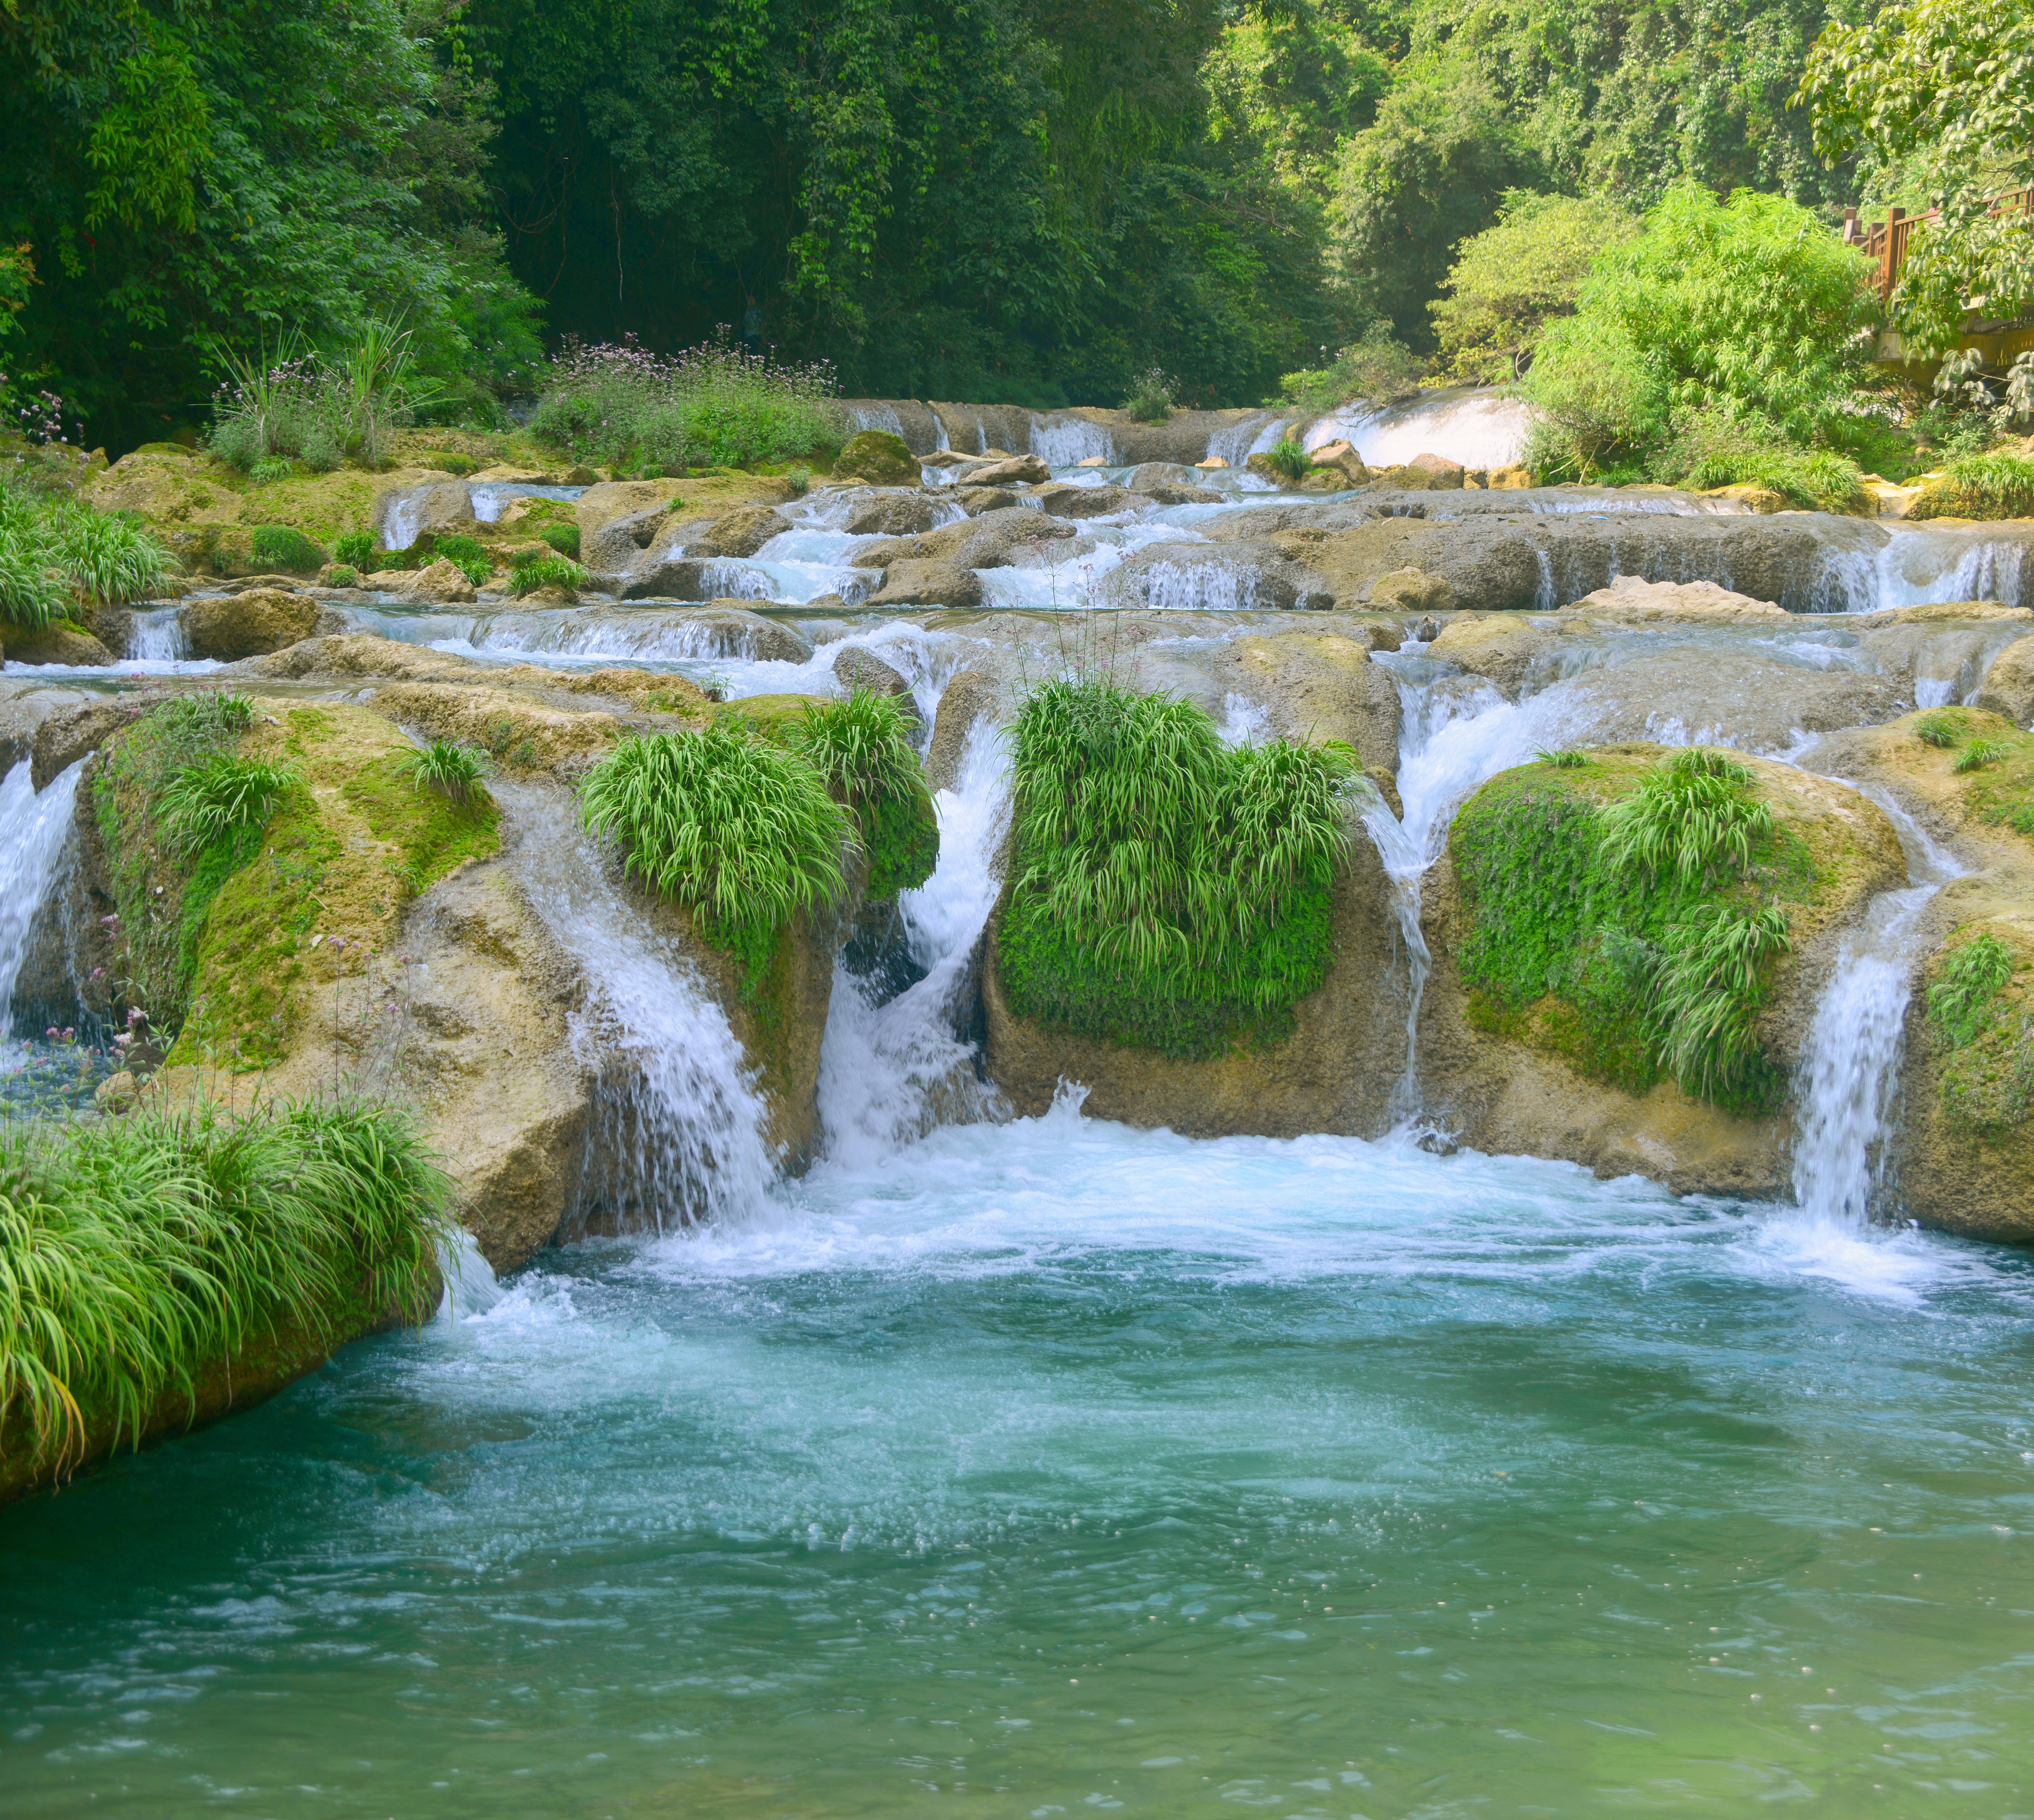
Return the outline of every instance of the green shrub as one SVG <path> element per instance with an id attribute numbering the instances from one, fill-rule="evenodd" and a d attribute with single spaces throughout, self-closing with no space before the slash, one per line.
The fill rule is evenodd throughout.
<path id="1" fill-rule="evenodd" d="M 1983 769 L 1995 763 L 2006 756 L 2006 748 L 1999 741 L 1986 738 L 1972 739 L 1957 755 L 1952 763 L 1952 770 L 1957 774 L 1965 774 Z"/>
<path id="2" fill-rule="evenodd" d="M 290 479 L 294 471 L 291 463 L 285 458 L 271 456 L 261 457 L 253 461 L 248 470 L 250 480 L 257 485 L 268 485 Z"/>
<path id="3" fill-rule="evenodd" d="M 937 823 L 903 711 L 894 700 L 858 688 L 847 698 L 808 704 L 790 731 L 789 744 L 814 767 L 831 789 L 854 810 L 869 868 L 869 898 L 880 899 L 922 885 L 936 865 L 939 848 Z"/>
<path id="4" fill-rule="evenodd" d="M 2034 1021 L 2028 1015 L 2024 994 L 2012 993 L 2011 983 L 2021 963 L 2013 947 L 1987 929 L 1946 951 L 1926 998 L 1930 1030 L 1943 1050 L 1939 1090 L 1944 1109 L 1956 1124 L 1983 1128 L 2022 1131 L 2034 1101 Z"/>
<path id="5" fill-rule="evenodd" d="M 374 534 L 363 530 L 343 533 L 333 541 L 334 561 L 366 573 L 378 568 L 377 540 Z"/>
<path id="6" fill-rule="evenodd" d="M 58 1127 L 0 1124 L 0 1409 L 24 1421 L 40 1469 L 60 1474 L 99 1448 L 132 1446 L 212 1372 L 285 1325 L 330 1343 L 349 1336 L 392 1308 L 421 1319 L 437 1279 L 436 1247 L 448 1229 L 448 1185 L 403 1117 L 385 1109 L 267 1101 L 252 1114 L 231 1116 L 205 1108 L 178 1116 L 137 1113 L 122 1120 Z"/>
<path id="7" fill-rule="evenodd" d="M 169 827 L 170 786 L 178 774 L 225 755 L 253 722 L 253 704 L 244 694 L 207 692 L 178 696 L 149 709 L 109 742 L 93 780 L 94 810 L 107 860 L 129 993 L 148 1011 L 152 1027 L 161 1036 L 172 1036 L 182 1023 L 205 913 L 220 886 L 258 843 L 258 831 L 242 830 L 197 851 L 186 853 Z"/>
<path id="8" fill-rule="evenodd" d="M 517 562 L 512 571 L 512 590 L 519 598 L 547 587 L 574 592 L 587 580 L 587 571 L 569 558 L 555 555 L 527 558 Z"/>
<path id="9" fill-rule="evenodd" d="M 1700 490 L 1750 484 L 1770 489 L 1799 508 L 1846 513 L 1861 511 L 1869 504 L 1858 466 L 1846 456 L 1825 450 L 1811 450 L 1793 445 L 1775 427 L 1750 418 L 1734 418 L 1712 410 L 1683 415 L 1676 439 L 1649 466 L 1656 478 Z"/>
<path id="10" fill-rule="evenodd" d="M 213 452 L 261 479 L 286 478 L 289 456 L 321 473 L 336 467 L 349 456 L 378 467 L 388 452 L 392 433 L 439 396 L 438 384 L 420 376 L 411 333 L 398 318 L 369 320 L 348 347 L 333 354 L 310 351 L 295 333 L 286 336 L 272 358 L 265 347 L 250 358 L 214 342 L 211 352 L 231 376 L 215 395 L 208 445 Z"/>
<path id="11" fill-rule="evenodd" d="M 631 471 L 682 473 L 689 467 L 775 463 L 839 445 L 842 429 L 830 402 L 835 388 L 832 368 L 827 363 L 785 364 L 724 340 L 703 343 L 670 358 L 651 355 L 631 340 L 618 346 L 571 347 L 554 360 L 531 426 L 535 435 L 584 460 Z"/>
<path id="12" fill-rule="evenodd" d="M 55 566 L 53 552 L 37 516 L 24 500 L 0 490 L 0 624 L 40 629 L 63 617 L 70 602 Z"/>
<path id="13" fill-rule="evenodd" d="M 783 477 L 794 497 L 802 497 L 809 492 L 813 477 L 811 467 L 801 463 L 794 464 L 787 469 Z M 571 554 L 576 555 L 578 551 L 575 549 Z"/>
<path id="14" fill-rule="evenodd" d="M 1837 441 L 1855 416 L 1855 391 L 1869 354 L 1861 335 L 1875 309 L 1865 260 L 1810 210 L 1780 197 L 1741 189 L 1724 202 L 1693 181 L 1672 185 L 1634 238 L 1603 253 L 1580 291 L 1574 313 L 1546 329 L 1526 381 L 1526 392 L 1547 417 L 1536 451 L 1541 467 L 1584 475 L 1652 459 L 1676 431 L 1679 414 L 1707 411 L 1773 426 L 1792 442 L 1809 448 Z"/>
<path id="15" fill-rule="evenodd" d="M 417 790 L 433 790 L 462 806 L 486 793 L 482 780 L 486 766 L 479 752 L 452 740 L 433 740 L 429 746 L 403 757 L 404 771 Z"/>
<path id="16" fill-rule="evenodd" d="M 1636 791 L 1603 812 L 1604 854 L 1614 865 L 1631 868 L 1656 881 L 1670 881 L 1684 889 L 1705 889 L 1721 878 L 1737 876 L 1750 865 L 1753 847 L 1770 834 L 1773 821 L 1770 805 L 1751 795 L 1754 774 L 1739 761 L 1709 749 L 1694 747 L 1676 752 L 1650 772 Z"/>
<path id="17" fill-rule="evenodd" d="M 1928 483 L 1910 510 L 1910 518 L 1954 516 L 1978 519 L 2021 518 L 2034 516 L 2034 459 L 2000 453 L 1971 455 L 1950 461 L 1944 479 Z"/>
<path id="18" fill-rule="evenodd" d="M 561 555 L 576 561 L 580 557 L 581 544 L 580 529 L 576 522 L 558 521 L 542 523 L 536 527 L 537 535 Z"/>
<path id="19" fill-rule="evenodd" d="M 626 872 L 656 895 L 672 899 L 693 912 L 706 938 L 737 956 L 752 985 L 767 973 L 779 933 L 801 911 L 838 900 L 845 889 L 842 856 L 854 838 L 850 818 L 812 766 L 797 754 L 766 742 L 737 720 L 698 730 L 625 737 L 580 785 L 582 813 L 587 827 L 615 836 L 625 850 Z"/>
<path id="20" fill-rule="evenodd" d="M 326 584 L 334 587 L 351 587 L 358 585 L 360 578 L 355 569 L 343 564 L 336 565 L 326 573 Z"/>
<path id="21" fill-rule="evenodd" d="M 324 552 L 301 531 L 287 526 L 265 524 L 254 527 L 250 541 L 253 562 L 258 569 L 295 573 L 315 572 L 326 560 Z"/>
<path id="22" fill-rule="evenodd" d="M 1935 709 L 1922 715 L 1915 724 L 1915 735 L 1927 745 L 1941 750 L 1954 747 L 1964 736 L 1965 717 L 1961 709 Z"/>
<path id="23" fill-rule="evenodd" d="M 1663 942 L 1661 962 L 1653 979 L 1649 1017 L 1661 1064 L 1685 1092 L 1722 1103 L 1751 1096 L 1771 1071 L 1757 1039 L 1754 1023 L 1763 996 L 1762 983 L 1767 960 L 1792 947 L 1788 914 L 1777 905 L 1754 909 L 1736 904 L 1718 903 L 1698 906 L 1687 921 L 1670 925 Z"/>
<path id="24" fill-rule="evenodd" d="M 186 856 L 244 831 L 265 827 L 282 798 L 302 780 L 291 767 L 221 752 L 175 771 L 163 788 L 159 806 L 164 830 L 171 846 Z"/>
<path id="25" fill-rule="evenodd" d="M 1135 420 L 1154 424 L 1165 423 L 1176 407 L 1177 381 L 1154 364 L 1134 376 L 1120 407 Z"/>
<path id="26" fill-rule="evenodd" d="M 1297 441 L 1289 437 L 1274 445 L 1266 453 L 1267 462 L 1282 478 L 1294 482 L 1300 481 L 1312 471 L 1313 463 L 1302 445 Z"/>
<path id="27" fill-rule="evenodd" d="M 1542 748 L 1536 749 L 1535 758 L 1539 763 L 1559 769 L 1574 769 L 1584 767 L 1591 762 L 1586 752 L 1572 749 L 1552 749 Z"/>
<path id="28" fill-rule="evenodd" d="M 1627 242 L 1637 231 L 1637 220 L 1603 197 L 1574 197 L 1512 190 L 1500 203 L 1497 224 L 1460 242 L 1445 283 L 1449 295 L 1427 306 L 1435 325 L 1440 361 L 1450 377 L 1478 384 L 1512 383 L 1523 376 L 1547 323 L 1571 313 L 1593 262 L 1607 250 Z"/>
<path id="29" fill-rule="evenodd" d="M 1270 1040 L 1290 1031 L 1293 1004 L 1322 982 L 1331 954 L 1328 919 L 1334 867 L 1346 850 L 1359 765 L 1346 747 L 1270 744 L 1229 749 L 1199 707 L 1092 679 L 1049 683 L 1033 692 L 1017 719 L 1011 897 L 997 938 L 1004 985 L 1020 1015 L 1180 1056 L 1218 1054 L 1237 1041 Z"/>
<path id="30" fill-rule="evenodd" d="M 1270 408 L 1289 407 L 1309 415 L 1319 415 L 1356 400 L 1379 404 L 1417 395 L 1421 368 L 1420 359 L 1394 336 L 1389 322 L 1378 322 L 1356 342 L 1343 347 L 1324 368 L 1289 373 L 1280 380 L 1280 396 L 1267 401 Z"/>
<path id="31" fill-rule="evenodd" d="M 451 533 L 433 536 L 424 547 L 429 560 L 448 559 L 457 564 L 475 561 L 486 561 L 490 556 L 490 546 L 476 538 L 460 533 Z"/>

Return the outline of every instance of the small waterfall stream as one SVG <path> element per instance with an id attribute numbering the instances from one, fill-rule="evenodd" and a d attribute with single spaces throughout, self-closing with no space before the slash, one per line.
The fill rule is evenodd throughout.
<path id="1" fill-rule="evenodd" d="M 531 903 L 555 939 L 582 966 L 590 995 L 573 1032 L 580 1057 L 600 1075 L 586 1194 L 661 1231 L 691 1220 L 749 1215 L 764 1205 L 779 1165 L 765 1133 L 768 1111 L 726 1016 L 690 959 L 610 878 L 611 859 L 572 815 L 569 802 L 546 790 L 503 781 L 493 789 L 520 834 L 520 867 Z"/>
<path id="2" fill-rule="evenodd" d="M 1940 888 L 1968 870 L 1931 838 L 1888 792 L 1874 786 L 1857 786 L 1891 819 L 1906 853 L 1912 884 L 1882 893 L 1871 903 L 1864 924 L 1847 938 L 1806 1038 L 1800 1068 L 1804 1103 L 1792 1170 L 1795 1199 L 1811 1221 L 1855 1227 L 1866 1221 L 1882 1180 L 1885 1142 L 1915 963 L 1921 945 L 1923 913 Z"/>
<path id="3" fill-rule="evenodd" d="M 0 1046 L 6 1043 L 13 988 L 27 954 L 31 929 L 51 887 L 72 827 L 76 796 L 84 763 L 82 759 L 69 766 L 39 794 L 32 787 L 31 764 L 25 759 L 12 767 L 0 782 Z"/>

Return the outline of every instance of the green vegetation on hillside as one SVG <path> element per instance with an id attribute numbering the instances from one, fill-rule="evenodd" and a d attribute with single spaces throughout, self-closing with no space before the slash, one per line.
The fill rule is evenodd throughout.
<path id="1" fill-rule="evenodd" d="M 0 624 L 36 628 L 66 619 L 78 605 L 120 605 L 161 592 L 171 565 L 165 552 L 149 534 L 119 516 L 99 514 L 73 501 L 37 501 L 0 487 Z"/>
<path id="2" fill-rule="evenodd" d="M 234 1118 L 205 1108 L 54 1127 L 0 1124 L 0 1484 L 10 1491 L 183 1420 L 230 1391 L 233 1373 L 261 1382 L 265 1349 L 336 1345 L 392 1312 L 422 1319 L 437 1280 L 436 1244 L 448 1228 L 448 1185 L 404 1120 L 391 1112 L 350 1105 L 273 1103 Z"/>
<path id="3" fill-rule="evenodd" d="M 1016 722 L 1011 887 L 997 936 L 1000 980 L 1018 1014 L 1095 1037 L 1187 1057 L 1217 1056 L 1237 1043 L 1275 1041 L 1290 1033 L 1294 1004 L 1323 982 L 1330 957 L 1330 902 L 1335 870 L 1350 837 L 1353 794 L 1362 786 L 1355 755 L 1338 745 L 1223 747 L 1211 719 L 1195 705 L 1092 679 L 1046 683 L 1028 698 Z"/>
<path id="4" fill-rule="evenodd" d="M 1807 897 L 1814 870 L 1803 845 L 1777 825 L 1749 769 L 1726 755 L 1695 748 L 1653 760 L 1605 751 L 1579 764 L 1567 752 L 1493 779 L 1465 806 L 1450 831 L 1450 846 L 1473 925 L 1461 959 L 1475 1022 L 1556 1053 L 1584 1074 L 1637 1094 L 1670 1077 L 1686 1092 L 1740 1113 L 1768 1110 L 1784 1094 L 1784 1071 L 1760 1049 L 1754 1028 L 1773 959 L 1790 946 L 1787 904 Z"/>

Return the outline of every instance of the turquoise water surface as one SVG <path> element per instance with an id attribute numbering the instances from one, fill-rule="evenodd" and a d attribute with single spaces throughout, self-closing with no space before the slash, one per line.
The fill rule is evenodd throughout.
<path id="1" fill-rule="evenodd" d="M 2032 1814 L 2034 1274 L 2017 1255 L 1912 1233 L 1859 1234 L 1787 1212 L 1693 1203 L 1559 1165 L 1336 1139 L 1192 1141 L 1085 1120 L 1066 1106 L 1040 1120 L 948 1128 L 866 1171 L 822 1169 L 767 1219 L 681 1239 L 549 1252 L 485 1311 L 365 1343 L 263 1409 L 1 1513 L 0 1783 L 9 1816 L 846 1816 L 1264 1813 L 1289 1816 L 1788 1813 L 1982 1817 Z"/>

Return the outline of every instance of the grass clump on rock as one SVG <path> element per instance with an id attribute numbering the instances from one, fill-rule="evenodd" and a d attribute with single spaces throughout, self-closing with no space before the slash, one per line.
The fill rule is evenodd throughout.
<path id="1" fill-rule="evenodd" d="M 1323 983 L 1332 953 L 1330 930 L 1334 872 L 1350 838 L 1349 810 L 1360 767 L 1345 747 L 1284 744 L 1225 749 L 1210 716 L 1192 704 L 1131 692 L 1104 680 L 1049 682 L 1033 692 L 1016 721 L 1012 886 L 997 936 L 1000 975 L 1013 1011 L 1037 1021 L 1183 1058 L 1216 1056 L 1239 1043 L 1279 1040 L 1292 1030 L 1293 1004 Z"/>
<path id="2" fill-rule="evenodd" d="M 403 760 L 407 775 L 417 791 L 433 790 L 463 807 L 486 794 L 482 782 L 486 764 L 478 752 L 454 741 L 440 737 Z"/>
<path id="3" fill-rule="evenodd" d="M 291 573 L 311 573 L 321 568 L 326 559 L 324 552 L 302 531 L 287 526 L 266 524 L 253 527 L 250 542 L 254 563 L 260 569 Z"/>
<path id="4" fill-rule="evenodd" d="M 421 1319 L 437 1282 L 435 1246 L 448 1227 L 448 1185 L 405 1120 L 386 1110 L 328 1104 L 272 1102 L 236 1119 L 205 1108 L 66 1127 L 0 1126 L 0 1494 L 66 1473 L 81 1462 L 229 1405 L 235 1381 L 261 1394 L 392 1312 Z"/>
<path id="5" fill-rule="evenodd" d="M 536 557 L 517 563 L 512 572 L 512 590 L 518 598 L 548 587 L 572 592 L 586 584 L 587 572 L 576 562 L 558 554 Z"/>
<path id="6" fill-rule="evenodd" d="M 736 955 L 752 985 L 767 971 L 780 933 L 801 912 L 838 901 L 846 889 L 843 858 L 855 836 L 848 810 L 831 796 L 817 769 L 797 753 L 769 742 L 738 719 L 730 719 L 700 730 L 626 737 L 581 782 L 581 811 L 587 826 L 617 838 L 625 853 L 625 870 L 655 894 L 676 901 L 692 914 L 704 938 Z"/>
<path id="7" fill-rule="evenodd" d="M 2034 516 L 2034 459 L 1995 452 L 1950 460 L 1942 479 L 1929 482 L 1908 511 L 1909 518 L 1959 517 L 1987 520 Z"/>
<path id="8" fill-rule="evenodd" d="M 171 559 L 152 535 L 124 516 L 99 513 L 73 501 L 40 508 L 0 488 L 0 624 L 37 629 L 65 619 L 73 604 L 118 605 L 160 594 L 167 580 Z"/>
<path id="9" fill-rule="evenodd" d="M 1553 1050 L 1585 1074 L 1637 1094 L 1669 1077 L 1690 1094 L 1743 1114 L 1768 1110 L 1784 1095 L 1784 1072 L 1762 1053 L 1754 1030 L 1773 961 L 1792 944 L 1787 902 L 1803 900 L 1812 887 L 1814 868 L 1803 845 L 1778 824 L 1750 768 L 1724 753 L 1692 748 L 1656 760 L 1604 750 L 1582 771 L 1532 766 L 1502 775 L 1480 790 L 1456 820 L 1449 841 L 1473 925 L 1461 957 L 1474 1023 Z"/>
<path id="10" fill-rule="evenodd" d="M 2034 1019 L 2022 976 L 2022 956 L 1995 933 L 1987 929 L 1946 951 L 1925 998 L 1930 1034 L 1945 1056 L 1939 1082 L 1943 1108 L 1957 1124 L 1996 1131 L 2019 1131 L 2034 1103 Z"/>
<path id="11" fill-rule="evenodd" d="M 787 728 L 790 744 L 815 767 L 831 791 L 854 811 L 869 864 L 868 896 L 880 899 L 924 884 L 938 863 L 939 830 L 903 711 L 894 700 L 859 688 L 846 698 L 807 704 L 801 719 Z"/>

